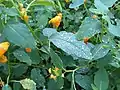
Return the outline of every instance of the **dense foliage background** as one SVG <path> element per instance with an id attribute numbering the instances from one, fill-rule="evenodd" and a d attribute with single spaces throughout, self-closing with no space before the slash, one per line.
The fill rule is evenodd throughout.
<path id="1" fill-rule="evenodd" d="M 0 90 L 120 90 L 120 18 L 120 9 L 119 0 L 0 0 L 0 62 Z"/>

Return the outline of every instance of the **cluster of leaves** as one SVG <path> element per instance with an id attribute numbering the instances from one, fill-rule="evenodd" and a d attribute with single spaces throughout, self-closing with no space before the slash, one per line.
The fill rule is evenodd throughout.
<path id="1" fill-rule="evenodd" d="M 5 41 L 9 42 L 10 46 L 8 50 L 5 54 L 9 62 L 5 63 L 0 62 L 0 89 L 5 90 L 120 90 L 120 80 L 119 76 L 120 62 L 120 27 L 120 21 L 119 17 L 120 9 L 119 0 L 0 0 L 0 41 L 1 43 Z M 61 17 L 57 16 L 61 19 L 53 19 L 51 24 L 49 24 L 49 20 L 57 15 L 59 12 Z M 56 24 L 53 20 L 60 20 L 56 23 L 58 24 L 56 28 L 51 25 Z M 1 53 L 1 47 L 0 48 Z"/>

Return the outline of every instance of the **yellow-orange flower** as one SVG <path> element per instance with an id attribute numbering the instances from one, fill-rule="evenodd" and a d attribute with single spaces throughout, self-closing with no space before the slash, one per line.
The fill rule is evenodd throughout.
<path id="1" fill-rule="evenodd" d="M 2 55 L 1 57 L 0 55 L 0 63 L 6 63 L 8 61 L 6 56 Z"/>
<path id="2" fill-rule="evenodd" d="M 0 43 L 0 63 L 6 63 L 8 61 L 6 56 L 4 56 L 4 54 L 8 49 L 10 45 L 10 43 L 8 42 L 2 42 L 4 43 Z"/>
<path id="3" fill-rule="evenodd" d="M 49 21 L 49 24 L 52 23 L 53 27 L 58 28 L 61 22 L 62 17 L 62 13 L 58 13 L 57 16 L 56 16 Z"/>
<path id="4" fill-rule="evenodd" d="M 26 8 L 24 8 L 22 3 L 19 3 L 19 7 L 21 19 L 25 21 L 26 22 L 28 22 L 29 18 L 27 14 Z"/>
<path id="5" fill-rule="evenodd" d="M 7 51 L 10 44 L 9 42 L 2 42 L 4 43 L 0 43 L 0 56 L 1 56 Z"/>
<path id="6" fill-rule="evenodd" d="M 51 73 L 50 78 L 56 80 L 57 77 L 52 74 Z"/>
<path id="7" fill-rule="evenodd" d="M 28 22 L 29 18 L 30 17 L 25 14 L 23 17 L 23 20 L 26 22 Z"/>
<path id="8" fill-rule="evenodd" d="M 25 48 L 25 51 L 29 53 L 32 51 L 31 48 Z"/>

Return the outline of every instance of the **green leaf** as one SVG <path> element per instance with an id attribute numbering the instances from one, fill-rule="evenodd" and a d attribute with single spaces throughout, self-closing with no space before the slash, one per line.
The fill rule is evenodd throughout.
<path id="1" fill-rule="evenodd" d="M 88 17 L 86 17 L 79 29 L 77 33 L 76 34 L 77 39 L 79 39 L 79 40 L 84 38 L 85 37 L 91 37 L 100 32 L 101 28 L 101 24 L 99 20 Z"/>
<path id="2" fill-rule="evenodd" d="M 39 73 L 41 72 L 40 69 L 36 68 L 35 68 L 31 70 L 31 78 L 34 82 L 35 81 L 37 88 L 43 87 L 45 82 L 45 78 Z"/>
<path id="3" fill-rule="evenodd" d="M 100 0 L 102 3 L 108 7 L 112 7 L 113 3 L 114 5 L 117 0 Z"/>
<path id="4" fill-rule="evenodd" d="M 91 84 L 93 90 L 98 90 L 96 86 L 93 84 Z"/>
<path id="5" fill-rule="evenodd" d="M 107 90 L 108 89 L 109 81 L 108 75 L 106 71 L 102 66 L 95 74 L 94 79 L 94 83 L 98 89 L 99 90 Z"/>
<path id="6" fill-rule="evenodd" d="M 96 60 L 105 56 L 109 51 L 109 49 L 105 48 L 104 49 L 104 44 L 100 44 L 96 45 L 92 51 L 93 57 L 92 56 L 93 60 Z"/>
<path id="7" fill-rule="evenodd" d="M 24 64 L 19 64 L 17 65 L 16 65 L 12 67 L 13 69 L 12 68 L 12 73 L 11 77 L 17 78 L 24 74 L 27 70 L 28 69 L 28 65 Z"/>
<path id="8" fill-rule="evenodd" d="M 41 60 L 41 58 L 39 54 L 37 49 L 32 49 L 32 51 L 28 53 L 27 53 L 32 61 L 32 64 L 39 64 Z"/>
<path id="9" fill-rule="evenodd" d="M 13 85 L 13 90 L 23 90 L 21 88 L 21 84 L 17 82 L 14 82 Z"/>
<path id="10" fill-rule="evenodd" d="M 94 3 L 95 7 L 101 12 L 104 14 L 108 13 L 108 11 L 109 11 L 107 6 L 106 6 L 99 0 L 95 0 Z"/>
<path id="11" fill-rule="evenodd" d="M 26 52 L 22 50 L 19 49 L 13 52 L 14 56 L 21 62 L 24 62 L 28 64 L 29 65 L 33 64 L 32 63 L 32 61 Z"/>
<path id="12" fill-rule="evenodd" d="M 23 87 L 25 89 L 32 90 L 36 90 L 36 83 L 34 81 L 27 78 L 22 80 L 21 79 L 20 83 Z"/>
<path id="13" fill-rule="evenodd" d="M 48 36 L 49 40 L 56 46 L 59 48 L 60 48 L 69 55 L 73 56 L 74 59 L 83 58 L 87 59 L 91 59 L 92 57 L 92 53 L 91 55 L 90 49 L 85 43 L 81 41 L 77 41 L 75 35 L 72 33 L 68 33 L 64 31 L 58 32 L 54 29 L 50 29 L 52 28 L 48 29 L 48 28 L 43 30 L 43 34 L 46 36 Z"/>
<path id="14" fill-rule="evenodd" d="M 7 24 L 4 29 L 3 32 L 3 33 L 8 40 L 16 45 L 21 46 L 25 48 L 27 47 L 31 48 L 35 48 L 36 47 L 36 43 L 35 40 L 32 35 L 29 31 L 29 30 L 26 26 L 26 25 L 21 23 L 17 23 L 15 24 Z"/>
<path id="15" fill-rule="evenodd" d="M 74 8 L 78 7 L 83 4 L 84 4 L 84 0 L 74 0 L 69 6 L 69 8 Z"/>
<path id="16" fill-rule="evenodd" d="M 90 8 L 89 11 L 96 14 L 103 14 L 103 12 L 98 9 Z"/>
<path id="17" fill-rule="evenodd" d="M 4 11 L 7 15 L 12 16 L 19 16 L 18 11 L 17 12 L 16 8 L 12 8 L 6 9 L 5 7 Z"/>
<path id="18" fill-rule="evenodd" d="M 117 21 L 117 25 L 113 25 L 109 23 L 109 27 L 108 28 L 109 32 L 113 34 L 115 36 L 116 36 L 120 37 L 120 22 L 118 23 Z"/>
<path id="19" fill-rule="evenodd" d="M 50 50 L 50 54 L 52 61 L 52 62 L 55 66 L 59 68 L 63 68 L 63 63 L 59 56 L 51 49 Z"/>
<path id="20" fill-rule="evenodd" d="M 51 0 L 35 0 L 37 1 L 33 3 L 32 6 L 39 5 L 52 6 L 54 6 L 54 2 Z"/>
<path id="21" fill-rule="evenodd" d="M 12 90 L 10 86 L 7 84 L 3 86 L 2 89 L 3 90 Z"/>
<path id="22" fill-rule="evenodd" d="M 75 75 L 75 79 L 76 83 L 80 85 L 80 86 L 86 90 L 91 90 L 91 84 L 92 82 L 90 77 L 86 75 L 82 75 L 78 74 L 80 75 Z"/>

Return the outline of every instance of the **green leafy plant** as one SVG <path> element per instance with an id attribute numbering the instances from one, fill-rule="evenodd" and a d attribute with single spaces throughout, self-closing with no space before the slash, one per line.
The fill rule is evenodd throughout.
<path id="1" fill-rule="evenodd" d="M 119 74 L 120 70 L 120 26 L 120 22 L 119 17 L 120 9 L 119 0 L 1 0 L 0 3 L 0 90 L 120 90 L 120 78 Z"/>

